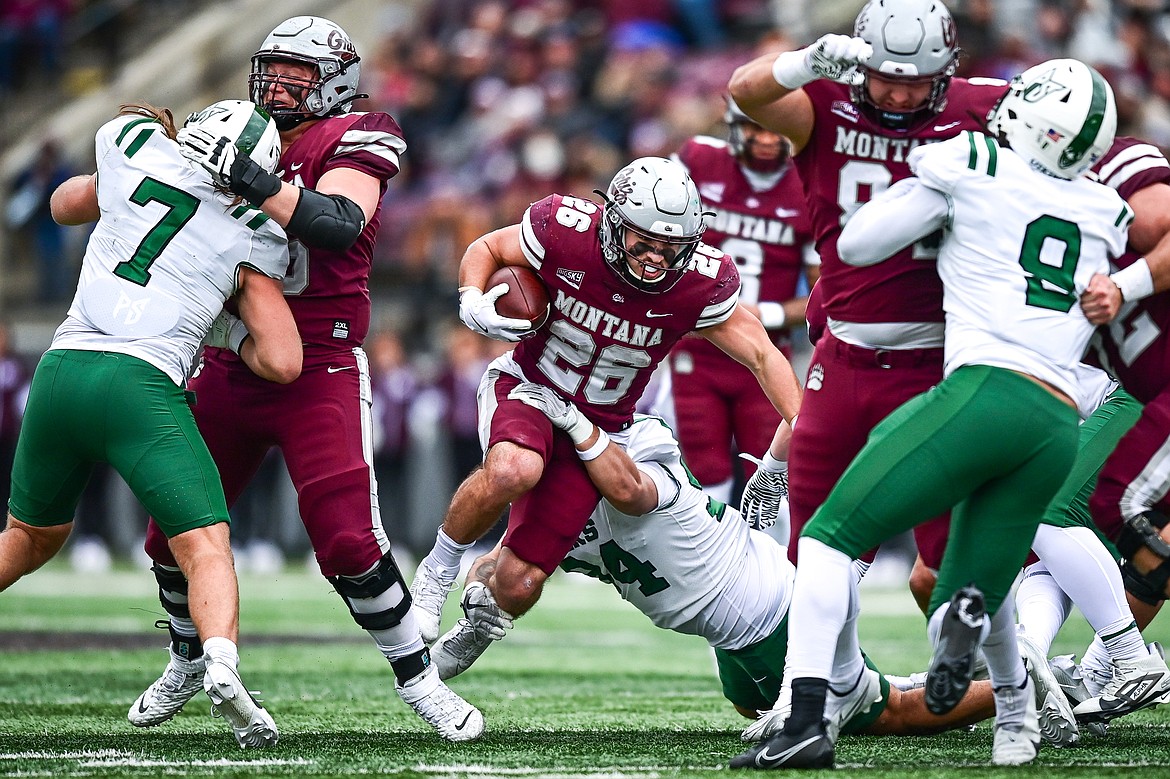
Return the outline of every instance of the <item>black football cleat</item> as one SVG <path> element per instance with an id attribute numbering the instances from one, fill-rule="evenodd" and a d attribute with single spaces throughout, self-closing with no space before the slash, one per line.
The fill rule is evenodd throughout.
<path id="1" fill-rule="evenodd" d="M 925 702 L 928 710 L 937 715 L 946 714 L 955 708 L 968 690 L 975 668 L 977 654 L 983 639 L 986 612 L 983 593 L 972 584 L 958 590 L 952 598 L 944 617 L 938 641 L 929 666 L 925 688 Z"/>
<path id="2" fill-rule="evenodd" d="M 797 733 L 790 733 L 785 730 L 732 759 L 729 768 L 747 768 L 763 770 L 815 768 L 832 768 L 834 764 L 834 744 L 827 732 L 827 723 L 823 722 L 810 726 Z"/>

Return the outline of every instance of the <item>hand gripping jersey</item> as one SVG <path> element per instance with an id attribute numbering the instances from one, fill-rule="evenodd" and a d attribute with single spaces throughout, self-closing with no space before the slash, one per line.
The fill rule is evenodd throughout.
<path id="1" fill-rule="evenodd" d="M 592 201 L 570 196 L 552 195 L 530 206 L 523 216 L 521 238 L 524 255 L 549 289 L 552 305 L 549 321 L 533 336 L 520 342 L 512 354 L 522 378 L 550 386 L 575 403 L 588 418 L 611 433 L 626 425 L 655 368 L 683 334 L 727 321 L 736 307 L 740 281 L 733 260 L 716 249 L 700 243 L 687 271 L 673 287 L 662 293 L 645 292 L 624 281 L 604 262 L 598 234 L 602 208 Z"/>
<path id="2" fill-rule="evenodd" d="M 1034 172 L 1023 159 L 981 133 L 965 132 L 951 140 L 912 151 L 909 164 L 923 184 L 944 194 L 950 202 L 949 231 L 939 254 L 938 271 L 944 283 L 946 320 L 945 374 L 967 363 L 995 366 L 1023 372 L 1057 387 L 1072 398 L 1080 398 L 1075 370 L 1094 329 L 1080 310 L 1078 299 L 1094 273 L 1108 273 L 1109 258 L 1122 254 L 1133 212 L 1115 191 L 1084 177 L 1069 181 Z"/>
<path id="3" fill-rule="evenodd" d="M 980 121 L 1006 90 L 1006 83 L 996 80 L 967 81 L 956 77 L 949 86 L 947 107 L 925 126 L 913 133 L 895 133 L 873 124 L 850 102 L 849 87 L 822 79 L 803 86 L 816 112 L 813 132 L 806 146 L 793 159 L 806 189 L 817 246 L 822 263 L 818 284 L 827 316 L 838 321 L 865 323 L 904 322 L 939 322 L 943 320 L 941 284 L 934 268 L 938 241 L 929 236 L 883 262 L 864 268 L 846 265 L 837 257 L 836 242 L 842 226 L 856 209 L 895 182 L 911 176 L 908 161 L 912 149 L 955 136 L 963 130 L 980 130 Z"/>
<path id="4" fill-rule="evenodd" d="M 1158 294 L 1137 302 L 1123 303 L 1117 316 L 1109 326 L 1100 330 L 1096 345 L 1101 364 L 1122 382 L 1127 391 L 1143 403 L 1149 403 L 1165 388 L 1170 371 L 1170 340 L 1165 335 L 1170 326 L 1170 295 Z M 1140 190 L 1155 184 L 1170 184 L 1170 165 L 1157 147 L 1130 137 L 1119 137 L 1094 169 L 1100 182 L 1117 190 L 1122 197 L 1127 199 Z M 1131 250 L 1115 261 L 1118 268 L 1127 267 L 1139 258 L 1139 254 Z"/>
<path id="5" fill-rule="evenodd" d="M 315 355 L 348 351 L 362 343 L 368 332 L 371 306 L 368 286 L 372 255 L 381 215 L 381 202 L 354 245 L 342 251 L 306 247 L 290 235 L 290 261 L 285 283 L 285 292 L 305 346 L 306 367 Z M 282 153 L 279 174 L 283 180 L 310 189 L 315 189 L 324 173 L 336 168 L 353 168 L 381 181 L 381 194 L 385 195 L 388 180 L 399 172 L 401 155 L 406 148 L 401 129 L 387 113 L 346 113 L 317 122 Z"/>
<path id="6" fill-rule="evenodd" d="M 96 134 L 97 192 L 101 216 L 88 242 L 77 291 L 65 321 L 59 326 L 50 348 L 111 351 L 135 356 L 163 370 L 177 385 L 183 386 L 203 337 L 235 289 L 238 267 L 245 265 L 274 278 L 281 278 L 288 259 L 285 236 L 281 228 L 257 209 L 215 190 L 208 174 L 187 161 L 156 120 L 140 115 L 122 115 L 105 124 Z"/>
<path id="7" fill-rule="evenodd" d="M 716 213 L 704 234 L 704 241 L 731 256 L 736 261 L 741 283 L 740 302 L 753 305 L 763 302 L 781 303 L 795 297 L 803 273 L 806 249 L 813 239 L 802 183 L 794 167 L 789 164 L 770 188 L 761 191 L 754 188 L 725 141 L 706 136 L 698 136 L 687 141 L 676 155 L 697 185 L 705 207 Z M 716 354 L 730 361 L 714 344 L 694 345 L 705 355 Z M 773 332 L 774 339 L 780 342 L 787 334 L 787 329 Z"/>
<path id="8" fill-rule="evenodd" d="M 787 615 L 795 571 L 785 557 L 785 549 L 765 534 L 750 529 L 735 510 L 708 497 L 687 470 L 669 430 L 659 418 L 638 415 L 630 429 L 626 452 L 657 485 L 659 501 L 657 508 L 640 517 L 624 515 L 603 499 L 597 506 L 576 544 L 561 565 L 564 570 L 581 572 L 614 585 L 623 599 L 628 600 L 661 628 L 704 637 L 714 647 L 736 650 L 769 636 Z"/>

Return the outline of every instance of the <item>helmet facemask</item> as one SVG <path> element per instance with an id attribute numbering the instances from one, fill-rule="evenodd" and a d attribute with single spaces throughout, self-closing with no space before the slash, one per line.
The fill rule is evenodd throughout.
<path id="1" fill-rule="evenodd" d="M 270 33 L 252 59 L 249 89 L 252 100 L 266 108 L 282 131 L 290 129 L 303 122 L 344 112 L 354 100 L 365 97 L 357 91 L 360 74 L 360 58 L 347 34 L 335 24 L 319 17 L 304 16 L 289 19 L 279 25 Z M 272 66 L 278 63 L 291 63 L 306 66 L 316 74 L 311 77 L 296 77 L 272 72 Z M 274 102 L 273 93 L 278 85 L 296 99 L 296 105 L 287 106 Z"/>
<path id="2" fill-rule="evenodd" d="M 655 293 L 666 292 L 678 282 L 687 269 L 706 227 L 705 217 L 697 188 L 680 163 L 663 158 L 648 157 L 636 160 L 617 173 L 605 193 L 600 193 L 605 201 L 600 227 L 600 241 L 604 259 L 623 280 L 640 290 Z M 666 262 L 665 268 L 643 261 L 642 256 L 653 248 L 658 248 Z M 646 271 L 647 266 L 660 268 L 660 272 L 648 277 Z"/>
<path id="3" fill-rule="evenodd" d="M 743 166 L 755 172 L 767 175 L 777 173 L 787 164 L 791 156 L 791 145 L 787 138 L 780 136 L 780 149 L 776 157 L 759 157 L 753 152 L 757 140 L 746 131 L 747 127 L 763 128 L 745 113 L 728 96 L 726 109 L 723 118 L 728 127 L 728 144 L 733 154 Z"/>

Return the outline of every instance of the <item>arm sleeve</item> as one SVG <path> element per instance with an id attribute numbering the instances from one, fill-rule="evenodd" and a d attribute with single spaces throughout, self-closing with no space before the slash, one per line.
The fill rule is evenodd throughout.
<path id="1" fill-rule="evenodd" d="M 901 180 L 864 205 L 849 219 L 838 239 L 837 249 L 840 257 L 845 263 L 856 266 L 866 266 L 875 264 L 946 225 L 949 211 L 949 200 L 939 191 L 929 188 L 916 178 Z"/>

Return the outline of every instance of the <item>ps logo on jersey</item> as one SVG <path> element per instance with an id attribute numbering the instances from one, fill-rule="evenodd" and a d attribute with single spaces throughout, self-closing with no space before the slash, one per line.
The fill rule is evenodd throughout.
<path id="1" fill-rule="evenodd" d="M 574 288 L 579 290 L 585 274 L 583 271 L 579 271 L 562 268 L 558 268 L 556 272 L 556 276 L 561 279 Z"/>
<path id="2" fill-rule="evenodd" d="M 815 391 L 821 389 L 823 384 L 824 370 L 822 364 L 817 363 L 810 369 L 806 385 L 806 391 Z"/>
<path id="3" fill-rule="evenodd" d="M 615 303 L 624 303 L 625 301 L 624 297 L 619 293 L 614 293 L 612 296 L 612 301 Z"/>

